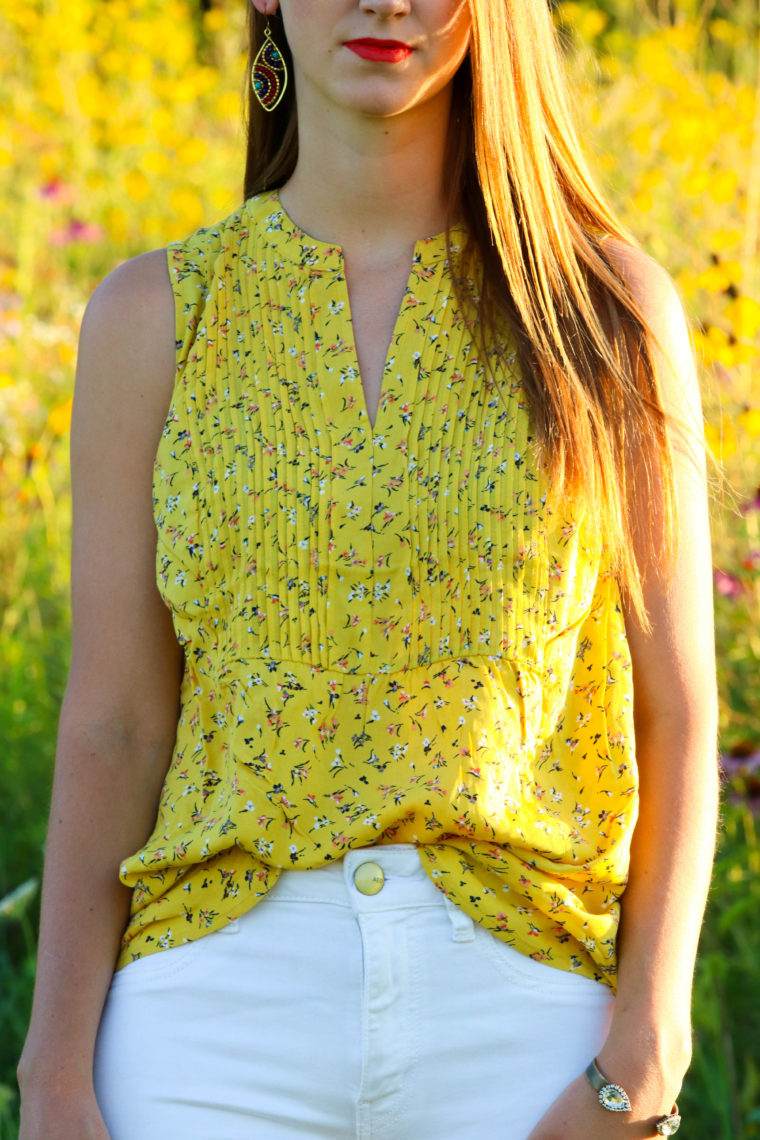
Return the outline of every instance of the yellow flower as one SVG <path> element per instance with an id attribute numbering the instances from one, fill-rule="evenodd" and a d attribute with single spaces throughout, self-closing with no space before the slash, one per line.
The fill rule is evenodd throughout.
<path id="1" fill-rule="evenodd" d="M 151 78 L 153 73 L 153 62 L 149 55 L 145 54 L 135 53 L 125 62 L 126 66 L 126 70 L 129 80 L 133 83 L 141 83 L 145 82 Z"/>
<path id="2" fill-rule="evenodd" d="M 675 274 L 675 280 L 685 297 L 691 297 L 697 287 L 697 275 L 689 269 L 685 269 Z"/>
<path id="3" fill-rule="evenodd" d="M 27 4 L 12 4 L 5 6 L 3 14 L 6 19 L 10 19 L 20 29 L 31 36 L 39 35 L 40 17 L 31 5 Z"/>
<path id="4" fill-rule="evenodd" d="M 190 138 L 181 143 L 176 149 L 177 160 L 184 165 L 193 165 L 202 162 L 208 156 L 208 146 L 205 140 L 200 138 Z"/>
<path id="5" fill-rule="evenodd" d="M 68 399 L 54 406 L 51 410 L 48 417 L 48 425 L 55 436 L 63 436 L 70 430 L 73 399 L 70 396 Z"/>
<path id="6" fill-rule="evenodd" d="M 215 186 L 212 191 L 211 196 L 211 201 L 213 209 L 216 215 L 224 217 L 231 213 L 235 209 L 238 204 L 237 199 L 231 194 L 230 189 L 223 186 Z"/>
<path id="7" fill-rule="evenodd" d="M 133 169 L 127 173 L 124 179 L 124 186 L 130 198 L 136 201 L 143 201 L 150 195 L 151 189 L 150 183 L 141 170 Z"/>
<path id="8" fill-rule="evenodd" d="M 654 200 L 651 194 L 645 191 L 637 194 L 632 198 L 632 204 L 637 211 L 642 214 L 648 214 L 653 208 L 654 204 Z"/>
<path id="9" fill-rule="evenodd" d="M 194 228 L 202 224 L 204 216 L 204 210 L 197 193 L 183 187 L 177 187 L 169 193 L 169 202 L 178 224 L 185 231 L 189 232 Z"/>
<path id="10" fill-rule="evenodd" d="M 717 18 L 710 21 L 709 26 L 710 33 L 714 38 L 730 45 L 734 45 L 745 34 L 744 30 L 738 27 L 733 23 L 726 19 L 722 18 Z"/>
<path id="11" fill-rule="evenodd" d="M 747 124 L 751 124 L 754 120 L 757 98 L 755 91 L 747 86 L 739 88 L 736 95 L 737 111 L 739 115 Z"/>
<path id="12" fill-rule="evenodd" d="M 736 439 L 732 421 L 724 415 L 719 426 L 709 423 L 705 425 L 705 438 L 708 445 L 717 459 L 721 462 L 736 453 Z"/>
<path id="13" fill-rule="evenodd" d="M 241 113 L 241 103 L 240 96 L 235 92 L 224 92 L 218 95 L 214 103 L 214 112 L 217 118 L 221 120 L 230 120 L 238 118 Z"/>
<path id="14" fill-rule="evenodd" d="M 111 238 L 116 245 L 121 246 L 126 242 L 128 226 L 128 219 L 126 210 L 120 206 L 108 206 L 104 212 L 104 217 L 105 225 Z"/>
<path id="15" fill-rule="evenodd" d="M 102 87 L 92 72 L 87 71 L 78 77 L 76 87 L 77 101 L 82 112 L 89 118 L 98 119 L 102 114 L 103 94 Z"/>
<path id="16" fill-rule="evenodd" d="M 747 296 L 740 296 L 726 306 L 725 315 L 730 321 L 737 337 L 753 340 L 760 331 L 760 304 L 755 300 Z"/>
<path id="17" fill-rule="evenodd" d="M 124 66 L 122 53 L 114 48 L 109 48 L 100 55 L 99 60 L 100 65 L 104 72 L 116 76 L 122 74 Z"/>
<path id="18" fill-rule="evenodd" d="M 121 124 L 119 135 L 121 145 L 126 147 L 143 148 L 147 140 L 147 132 L 144 123 L 139 120 Z"/>
<path id="19" fill-rule="evenodd" d="M 149 173 L 160 175 L 165 175 L 169 173 L 171 169 L 171 163 L 166 153 L 162 151 L 150 151 L 144 154 L 142 161 L 142 168 Z"/>
<path id="20" fill-rule="evenodd" d="M 37 90 L 37 95 L 40 106 L 49 111 L 55 116 L 66 114 L 70 116 L 70 109 L 67 105 L 62 85 L 54 74 L 49 74 L 44 76 Z"/>
<path id="21" fill-rule="evenodd" d="M 176 129 L 174 118 L 167 105 L 159 105 L 153 110 L 149 116 L 149 122 L 152 129 L 158 136 L 162 144 L 170 133 L 173 140 Z"/>
<path id="22" fill-rule="evenodd" d="M 670 53 L 659 35 L 647 37 L 639 43 L 637 53 L 637 63 L 643 74 L 647 75 L 650 83 L 670 87 L 678 78 Z"/>
<path id="23" fill-rule="evenodd" d="M 227 14 L 222 8 L 212 8 L 205 12 L 203 20 L 205 26 L 208 31 L 214 33 L 222 30 L 228 25 Z"/>
<path id="24" fill-rule="evenodd" d="M 760 364 L 760 347 L 753 345 L 739 343 L 733 346 L 732 355 L 734 364 L 738 365 L 754 363 Z"/>
<path id="25" fill-rule="evenodd" d="M 631 131 L 628 137 L 629 144 L 638 152 L 643 155 L 650 155 L 652 151 L 652 131 L 649 125 L 645 123 L 640 123 Z"/>
<path id="26" fill-rule="evenodd" d="M 736 196 L 738 185 L 738 177 L 735 171 L 729 170 L 721 170 L 711 178 L 709 186 L 709 192 L 712 199 L 717 203 L 722 204 L 731 202 Z"/>
<path id="27" fill-rule="evenodd" d="M 699 274 L 695 283 L 697 287 L 712 293 L 720 293 L 729 288 L 732 282 L 730 276 L 722 264 L 712 266 Z M 711 333 L 717 330 L 710 329 Z"/>
<path id="28" fill-rule="evenodd" d="M 699 33 L 699 29 L 697 25 L 692 23 L 680 23 L 682 24 L 667 28 L 661 33 L 665 41 L 681 52 L 688 53 L 692 53 L 697 44 Z"/>
<path id="29" fill-rule="evenodd" d="M 609 22 L 608 16 L 596 7 L 587 7 L 569 0 L 560 6 L 559 13 L 560 20 L 566 27 L 570 27 L 582 38 L 587 41 L 593 41 L 604 31 Z"/>
<path id="30" fill-rule="evenodd" d="M 737 228 L 727 228 L 712 230 L 707 236 L 707 245 L 710 250 L 716 253 L 720 253 L 730 249 L 734 249 L 738 248 L 742 240 L 742 232 Z"/>
<path id="31" fill-rule="evenodd" d="M 707 159 L 719 139 L 719 131 L 716 123 L 700 109 L 684 109 L 674 113 L 670 124 L 663 138 L 662 145 L 667 154 L 678 161 L 690 159 L 703 161 Z"/>
<path id="32" fill-rule="evenodd" d="M 712 71 L 706 78 L 706 84 L 708 92 L 715 102 L 726 100 L 727 96 L 730 96 L 731 88 L 731 84 L 725 75 L 716 71 Z"/>
<path id="33" fill-rule="evenodd" d="M 175 104 L 180 105 L 195 102 L 201 92 L 194 73 L 192 72 L 180 79 L 171 81 L 167 88 Z"/>
<path id="34" fill-rule="evenodd" d="M 728 336 L 722 329 L 712 325 L 705 336 L 698 331 L 694 332 L 694 341 L 696 349 L 707 363 L 717 362 L 729 369 L 740 363 L 743 363 L 743 355 L 749 346 L 730 344 Z"/>
<path id="35" fill-rule="evenodd" d="M 659 168 L 653 168 L 644 171 L 639 180 L 639 185 L 642 190 L 648 191 L 653 190 L 661 186 L 665 180 L 665 174 L 663 170 Z"/>
<path id="36" fill-rule="evenodd" d="M 699 167 L 688 174 L 682 181 L 682 189 L 687 195 L 694 196 L 700 195 L 704 193 L 709 183 L 709 177 L 707 172 L 704 168 Z"/>
<path id="37" fill-rule="evenodd" d="M 738 416 L 737 423 L 745 432 L 754 438 L 760 435 L 760 408 L 748 408 Z"/>

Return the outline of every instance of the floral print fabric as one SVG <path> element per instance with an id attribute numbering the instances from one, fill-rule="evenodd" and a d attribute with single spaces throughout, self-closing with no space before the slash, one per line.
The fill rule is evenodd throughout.
<path id="1" fill-rule="evenodd" d="M 630 660 L 617 583 L 608 571 L 592 525 L 553 498 L 532 446 L 530 419 L 514 351 L 502 354 L 497 386 L 487 374 L 455 302 L 445 235 L 419 242 L 387 359 L 375 425 L 370 425 L 357 364 L 342 251 L 301 232 L 273 192 L 253 197 L 228 218 L 167 247 L 176 307 L 177 382 L 153 469 L 158 583 L 186 655 L 177 736 L 152 835 L 121 867 L 121 878 L 134 892 L 118 965 L 218 929 L 256 903 L 274 884 L 281 868 L 316 868 L 354 848 L 386 843 L 414 843 L 433 882 L 471 917 L 524 954 L 615 986 L 617 926 L 637 805 Z M 452 231 L 452 259 L 464 236 Z"/>

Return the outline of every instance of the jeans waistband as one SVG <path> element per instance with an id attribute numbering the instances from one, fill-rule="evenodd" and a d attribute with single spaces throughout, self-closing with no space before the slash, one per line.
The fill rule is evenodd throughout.
<path id="1" fill-rule="evenodd" d="M 293 901 L 308 903 L 324 903 L 348 907 L 358 914 L 371 914 L 391 910 L 426 907 L 445 907 L 451 919 L 455 940 L 469 940 L 474 937 L 473 920 L 451 902 L 433 882 L 421 863 L 417 847 L 412 844 L 388 844 L 348 851 L 341 859 L 321 867 L 305 870 L 283 870 L 278 880 L 266 897 L 272 902 Z M 382 870 L 383 882 L 377 893 L 369 895 L 359 889 L 353 879 L 357 869 L 364 863 L 374 863 Z"/>

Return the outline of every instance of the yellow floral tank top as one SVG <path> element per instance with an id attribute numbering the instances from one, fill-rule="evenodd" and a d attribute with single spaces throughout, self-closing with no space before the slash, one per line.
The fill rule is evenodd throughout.
<path id="1" fill-rule="evenodd" d="M 515 353 L 503 353 L 495 379 L 485 369 L 454 299 L 450 265 L 464 232 L 419 241 L 387 358 L 376 422 L 370 425 L 357 363 L 342 251 L 299 230 L 273 192 L 255 196 L 218 225 L 202 228 L 166 249 L 176 312 L 176 383 L 154 466 L 157 580 L 185 655 L 176 741 L 151 838 L 120 867 L 133 900 L 117 966 L 219 929 L 264 897 L 283 869 L 310 869 L 340 858 L 349 849 L 389 843 L 417 844 L 422 865 L 440 891 L 496 936 L 537 960 L 616 986 L 616 930 L 637 809 L 630 658 L 616 580 L 607 570 L 592 523 L 552 500 L 532 446 L 530 419 Z"/>

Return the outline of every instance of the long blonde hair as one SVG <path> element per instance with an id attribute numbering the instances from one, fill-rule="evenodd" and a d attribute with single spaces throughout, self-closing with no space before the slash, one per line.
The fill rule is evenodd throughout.
<path id="1" fill-rule="evenodd" d="M 634 482 L 661 502 L 666 523 L 651 539 L 650 559 L 668 565 L 673 552 L 675 505 L 672 453 L 655 363 L 655 339 L 633 295 L 604 248 L 609 237 L 638 248 L 636 240 L 616 220 L 589 173 L 572 119 L 566 74 L 547 0 L 471 0 L 472 35 L 469 55 L 455 76 L 447 159 L 450 221 L 462 216 L 471 235 L 455 286 L 468 320 L 485 349 L 499 343 L 499 330 L 505 320 L 520 354 L 523 388 L 530 406 L 538 456 L 550 473 L 553 492 L 583 506 L 593 517 L 624 595 L 646 629 L 649 624 L 643 601 L 642 574 L 634 552 L 634 519 L 630 507 Z M 273 114 L 262 111 L 249 86 L 247 156 L 244 198 L 285 184 L 298 158 L 298 138 L 293 84 Z M 249 2 L 249 55 L 251 64 L 262 43 L 265 21 Z M 289 66 L 293 66 L 279 12 L 271 18 L 272 32 Z M 477 276 L 477 289 L 467 286 Z"/>

